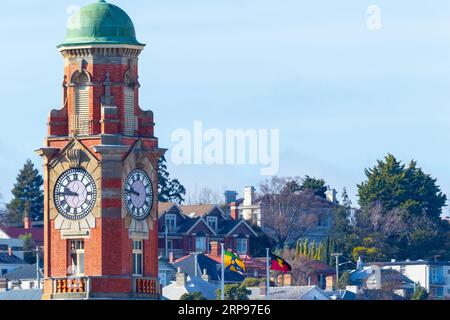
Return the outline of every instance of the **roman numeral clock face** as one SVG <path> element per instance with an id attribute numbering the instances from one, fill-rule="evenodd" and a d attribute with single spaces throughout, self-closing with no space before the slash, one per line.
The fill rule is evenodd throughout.
<path id="1" fill-rule="evenodd" d="M 150 178 L 147 173 L 142 170 L 133 170 L 127 177 L 125 181 L 124 188 L 124 200 L 125 206 L 132 217 L 136 219 L 141 221 L 146 219 L 150 214 L 153 204 L 153 189 L 152 182 Z"/>
<path id="2" fill-rule="evenodd" d="M 62 174 L 57 181 L 54 190 L 54 199 L 55 205 L 60 214 L 66 218 L 72 220 L 79 220 L 84 218 L 90 214 L 96 203 L 97 191 L 94 179 L 92 177 L 86 170 L 79 168 L 75 169 L 70 169 Z"/>

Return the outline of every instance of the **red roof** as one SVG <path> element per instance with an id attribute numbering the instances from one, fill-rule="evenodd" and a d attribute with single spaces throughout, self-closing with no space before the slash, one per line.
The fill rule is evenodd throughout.
<path id="1" fill-rule="evenodd" d="M 7 234 L 10 238 L 16 239 L 25 234 L 31 234 L 34 241 L 38 243 L 43 244 L 44 240 L 44 230 L 42 229 L 36 228 L 28 229 L 17 227 L 0 227 L 0 230 Z"/>

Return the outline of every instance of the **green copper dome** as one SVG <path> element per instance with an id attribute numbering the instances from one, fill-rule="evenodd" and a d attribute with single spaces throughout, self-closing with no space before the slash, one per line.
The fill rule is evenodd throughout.
<path id="1" fill-rule="evenodd" d="M 82 8 L 70 18 L 64 43 L 57 47 L 67 47 L 84 45 L 107 44 L 111 44 L 144 45 L 137 41 L 134 25 L 127 13 L 118 7 L 103 0 L 97 2 L 86 6 Z"/>

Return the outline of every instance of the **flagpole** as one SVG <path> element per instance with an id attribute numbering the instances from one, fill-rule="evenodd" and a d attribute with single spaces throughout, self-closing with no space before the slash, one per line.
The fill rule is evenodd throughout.
<path id="1" fill-rule="evenodd" d="M 268 248 L 266 248 L 267 255 L 266 258 L 266 273 L 267 271 L 266 278 L 266 300 L 270 300 L 270 269 L 269 258 L 270 260 L 269 253 L 270 249 Z"/>
<path id="2" fill-rule="evenodd" d="M 225 285 L 225 275 L 224 268 L 225 264 L 224 261 L 224 243 L 221 243 L 221 261 L 222 265 L 221 276 L 221 300 L 224 301 L 225 299 L 224 287 Z"/>

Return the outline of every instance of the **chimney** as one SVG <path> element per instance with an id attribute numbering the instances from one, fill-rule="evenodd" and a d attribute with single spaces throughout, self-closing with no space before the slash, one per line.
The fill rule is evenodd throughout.
<path id="1" fill-rule="evenodd" d="M 172 264 L 174 263 L 174 256 L 173 252 L 170 252 L 169 255 L 169 263 Z"/>
<path id="2" fill-rule="evenodd" d="M 326 198 L 329 201 L 333 203 L 337 204 L 337 191 L 335 189 L 331 189 L 331 187 L 329 186 L 327 186 L 327 191 L 325 192 Z"/>
<path id="3" fill-rule="evenodd" d="M 4 292 L 7 291 L 7 280 L 3 278 L 0 278 L 0 292 Z"/>
<path id="4" fill-rule="evenodd" d="M 228 207 L 230 212 L 230 218 L 233 220 L 238 220 L 239 218 L 239 213 L 238 208 L 236 202 L 231 202 Z"/>
<path id="5" fill-rule="evenodd" d="M 213 241 L 210 243 L 211 247 L 210 256 L 216 257 L 220 257 L 221 255 L 221 247 L 218 241 Z"/>
<path id="6" fill-rule="evenodd" d="M 249 206 L 253 205 L 255 198 L 255 189 L 253 186 L 249 186 L 244 188 L 244 206 Z"/>
<path id="7" fill-rule="evenodd" d="M 27 202 L 24 207 L 24 215 L 23 222 L 24 228 L 25 230 L 29 230 L 32 229 L 32 220 L 29 218 L 30 204 L 31 203 Z"/>
<path id="8" fill-rule="evenodd" d="M 260 292 L 260 296 L 266 296 L 267 292 L 267 288 L 265 283 L 263 284 L 261 284 L 259 288 Z"/>
<path id="9" fill-rule="evenodd" d="M 8 255 L 11 256 L 13 255 L 12 247 L 8 247 Z"/>
<path id="10" fill-rule="evenodd" d="M 230 217 L 230 205 L 231 203 L 235 203 L 237 199 L 237 192 L 235 191 L 227 190 L 229 191 L 225 191 L 224 195 L 225 195 L 226 214 L 227 217 Z"/>
<path id="11" fill-rule="evenodd" d="M 186 283 L 187 277 L 187 275 L 186 274 L 181 272 L 181 268 L 179 268 L 177 269 L 176 280 L 176 285 L 179 287 L 184 287 Z"/>
<path id="12" fill-rule="evenodd" d="M 209 275 L 207 274 L 207 270 L 205 269 L 204 268 L 203 273 L 201 277 L 204 281 L 209 282 Z"/>

